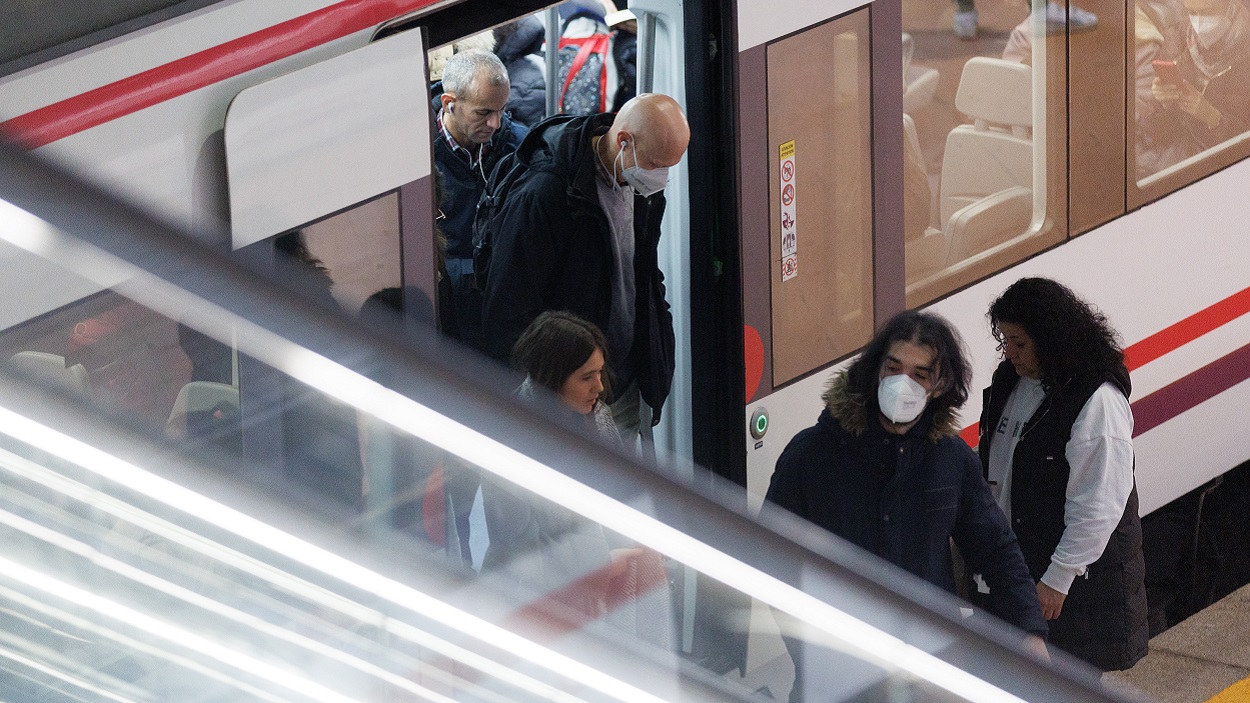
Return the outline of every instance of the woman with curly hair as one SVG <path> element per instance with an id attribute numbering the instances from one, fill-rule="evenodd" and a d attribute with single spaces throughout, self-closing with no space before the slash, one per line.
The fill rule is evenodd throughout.
<path id="1" fill-rule="evenodd" d="M 1133 419 L 1128 400 L 1131 384 L 1117 336 L 1104 315 L 1061 284 L 1045 278 L 1024 278 L 1013 284 L 991 304 L 987 317 L 1004 358 L 984 395 L 979 454 L 993 493 L 1016 534 L 1050 626 L 1050 642 L 1103 670 L 1126 669 L 1147 653 L 1148 632 L 1141 530 L 1133 469 Z"/>

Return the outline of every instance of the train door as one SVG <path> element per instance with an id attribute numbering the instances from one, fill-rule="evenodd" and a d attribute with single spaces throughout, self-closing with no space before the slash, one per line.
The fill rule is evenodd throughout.
<path id="1" fill-rule="evenodd" d="M 900 95 L 897 6 L 787 2 L 784 9 L 746 1 L 738 3 L 738 18 L 739 172 L 742 302 L 745 371 L 747 482 L 758 506 L 777 455 L 794 432 L 813 423 L 819 412 L 819 387 L 779 399 L 775 392 L 801 382 L 861 347 L 870 337 L 878 320 L 901 308 L 903 300 L 902 253 L 896 238 L 902 222 L 898 209 L 878 204 L 901 201 L 897 179 L 902 127 L 878 116 L 897 113 Z"/>
<path id="2" fill-rule="evenodd" d="M 229 106 L 224 126 L 232 243 L 237 255 L 302 291 L 309 300 L 336 313 L 358 316 L 367 305 L 399 304 L 408 319 L 434 320 L 436 267 L 429 97 L 422 32 L 409 30 L 241 91 Z M 358 429 L 353 412 L 247 359 L 240 360 L 239 385 L 242 399 L 245 455 L 269 466 L 282 466 L 290 478 L 301 480 L 340 504 L 356 506 L 367 492 Z"/>
<path id="3" fill-rule="evenodd" d="M 692 424 L 691 303 L 691 236 L 691 200 L 681 195 L 689 193 L 690 161 L 688 156 L 669 171 L 667 206 L 661 228 L 664 235 L 660 241 L 659 264 L 664 273 L 668 300 L 672 308 L 676 347 L 674 382 L 657 430 L 657 444 L 687 458 L 693 457 Z M 686 45 L 688 39 L 683 3 L 672 0 L 642 0 L 629 3 L 638 23 L 637 93 L 656 92 L 672 96 L 690 116 L 691 108 L 687 96 Z"/>

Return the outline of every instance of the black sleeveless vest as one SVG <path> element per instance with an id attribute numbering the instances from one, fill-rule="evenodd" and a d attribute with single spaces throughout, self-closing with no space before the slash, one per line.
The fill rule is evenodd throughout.
<path id="1" fill-rule="evenodd" d="M 1050 622 L 1050 642 L 1103 670 L 1126 669 L 1146 654 L 1149 636 L 1144 581 L 1144 564 L 1137 492 L 1134 485 L 1122 517 L 1101 557 L 1073 582 L 1058 619 Z M 1114 378 L 1083 381 L 1074 379 L 1061 386 L 1047 389 L 1042 405 L 1027 422 L 1013 454 L 1011 490 L 1011 523 L 1031 574 L 1036 581 L 1044 574 L 1065 529 L 1064 512 L 1070 467 L 1064 452 L 1075 420 L 1090 397 L 1104 381 L 1111 381 L 1127 394 L 1124 384 Z M 1002 363 L 985 393 L 981 421 L 981 440 L 978 449 L 987 477 L 991 434 L 1019 377 L 1010 363 Z"/>

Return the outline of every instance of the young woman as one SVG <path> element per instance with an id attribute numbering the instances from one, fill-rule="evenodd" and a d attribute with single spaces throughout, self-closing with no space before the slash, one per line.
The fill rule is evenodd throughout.
<path id="1" fill-rule="evenodd" d="M 1133 471 L 1132 414 L 1128 399 L 1131 386 L 1122 351 L 1105 317 L 1058 282 L 1042 278 L 1024 278 L 1011 285 L 990 307 L 988 318 L 1004 358 L 984 396 L 979 453 L 995 497 L 1015 532 L 1050 627 L 1050 642 L 1104 670 L 1126 669 L 1146 654 L 1148 635 L 1141 530 Z"/>
<path id="2" fill-rule="evenodd" d="M 673 622 L 665 569 L 659 555 L 608 535 L 594 522 L 501 481 L 483 479 L 483 502 L 490 541 L 481 572 L 506 576 L 532 590 L 532 603 L 550 627 L 580 627 L 600 618 L 640 640 L 666 648 L 671 647 Z M 528 375 L 517 393 L 524 398 L 535 398 L 541 387 L 557 394 L 570 419 L 583 423 L 607 444 L 620 447 L 620 436 L 603 399 L 608 385 L 605 335 L 594 325 L 568 312 L 542 312 L 515 344 L 513 357 L 516 366 Z"/>
<path id="3" fill-rule="evenodd" d="M 526 373 L 526 379 L 518 390 L 520 396 L 527 399 L 535 397 L 537 388 L 543 387 L 557 394 L 566 408 L 583 417 L 601 439 L 615 446 L 620 444 L 620 436 L 613 422 L 611 413 L 604 401 L 609 385 L 606 357 L 607 344 L 605 335 L 597 326 L 569 312 L 548 311 L 539 315 L 518 340 L 513 351 L 514 365 Z"/>

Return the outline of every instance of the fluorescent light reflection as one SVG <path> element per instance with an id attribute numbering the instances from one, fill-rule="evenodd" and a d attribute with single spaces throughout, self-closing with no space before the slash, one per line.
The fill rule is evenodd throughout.
<path id="1" fill-rule="evenodd" d="M 172 623 L 167 622 L 114 601 L 58 580 L 52 577 L 0 556 L 0 575 L 90 610 L 100 616 L 136 627 L 173 644 L 210 657 L 222 663 L 323 703 L 353 703 L 357 700 L 338 693 L 310 680 L 227 647 Z"/>
<path id="2" fill-rule="evenodd" d="M 278 697 L 228 675 L 218 669 L 214 669 L 160 647 L 135 639 L 101 626 L 98 622 L 79 617 L 8 588 L 0 587 L 0 594 L 10 602 L 55 619 L 101 638 L 113 641 L 130 650 L 163 660 L 200 674 L 208 678 L 231 686 L 250 696 L 269 703 L 288 703 L 288 699 Z M 0 579 L 9 575 L 0 573 Z"/>
<path id="3" fill-rule="evenodd" d="M 140 703 L 136 699 L 123 697 L 101 688 L 96 685 L 53 668 L 33 659 L 29 658 L 18 652 L 0 646 L 0 657 L 59 681 L 96 696 L 120 703 Z"/>
<path id="4" fill-rule="evenodd" d="M 477 670 L 535 696 L 559 703 L 574 703 L 583 700 L 438 637 L 277 569 L 261 561 L 240 553 L 138 509 L 133 506 L 57 473 L 34 462 L 0 449 L 0 468 L 78 501 L 114 518 L 127 522 L 180 546 L 272 584 L 276 588 L 290 592 L 310 602 L 342 614 Z M 412 659 L 412 667 L 426 669 L 428 662 Z M 10 412 L 0 406 L 0 419 Z M 13 415 L 22 420 L 28 420 L 20 415 Z"/>
<path id="5" fill-rule="evenodd" d="M 310 652 L 336 661 L 434 703 L 452 703 L 452 700 L 382 668 L 364 661 L 309 637 L 305 637 L 185 588 L 164 580 L 112 557 L 105 555 L 83 543 L 6 511 L 0 510 L 0 523 L 70 553 L 88 560 L 95 566 L 177 599 L 262 634 Z M 422 674 L 438 673 L 435 667 L 425 667 Z M 442 678 L 448 683 L 458 683 L 447 676 Z"/>
<path id="6" fill-rule="evenodd" d="M 117 289 L 126 295 L 174 319 L 189 306 L 203 315 L 235 320 L 246 353 L 308 385 L 431 444 L 448 451 L 508 481 L 550 500 L 856 646 L 865 659 L 888 671 L 903 670 L 971 701 L 1020 701 L 1017 697 L 693 538 L 568 477 L 558 471 L 317 354 L 200 299 L 170 283 L 143 272 Z M 13 425 L 4 430 L 34 444 L 27 430 L 51 443 L 41 448 L 263 546 L 283 553 L 306 565 L 511 651 L 514 655 L 570 677 L 622 701 L 656 700 L 647 693 L 412 589 L 247 516 L 216 503 L 43 426 L 31 423 L 20 435 Z M 59 250 L 38 252 L 88 278 L 94 274 L 65 262 Z M 0 236 L 22 247 L 22 237 L 11 237 L 0 228 Z M 86 246 L 74 239 L 78 253 Z M 97 250 L 98 257 L 115 258 Z M 54 231 L 54 238 L 69 239 Z"/>

